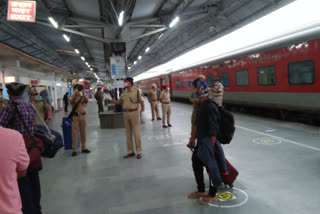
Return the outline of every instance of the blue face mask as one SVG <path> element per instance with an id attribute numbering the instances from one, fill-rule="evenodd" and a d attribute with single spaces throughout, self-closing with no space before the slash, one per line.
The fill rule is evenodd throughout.
<path id="1" fill-rule="evenodd" d="M 41 101 L 42 99 L 42 97 L 40 96 L 38 96 L 36 97 L 35 98 L 36 101 Z"/>
<path id="2" fill-rule="evenodd" d="M 22 96 L 25 101 L 29 102 L 30 100 L 29 94 L 28 94 L 26 90 L 24 90 L 23 96 Z"/>

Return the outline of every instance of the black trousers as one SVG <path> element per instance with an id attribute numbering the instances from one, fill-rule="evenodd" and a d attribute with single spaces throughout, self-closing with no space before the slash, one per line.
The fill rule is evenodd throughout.
<path id="1" fill-rule="evenodd" d="M 66 113 L 68 110 L 68 104 L 65 104 L 65 108 L 64 106 L 65 110 Z"/>
<path id="2" fill-rule="evenodd" d="M 192 165 L 197 185 L 197 188 L 199 192 L 205 192 L 205 186 L 204 181 L 203 168 L 206 167 L 202 161 L 197 157 L 197 148 L 196 148 L 193 153 L 192 156 Z M 215 196 L 217 192 L 217 187 L 215 187 L 209 180 L 209 195 L 211 196 Z"/>
<path id="3" fill-rule="evenodd" d="M 22 204 L 22 210 L 23 214 L 42 214 L 41 209 L 40 203 L 41 195 L 41 189 L 40 184 L 39 173 L 38 171 L 36 172 L 28 172 L 26 176 L 18 179 L 18 183 Z"/>

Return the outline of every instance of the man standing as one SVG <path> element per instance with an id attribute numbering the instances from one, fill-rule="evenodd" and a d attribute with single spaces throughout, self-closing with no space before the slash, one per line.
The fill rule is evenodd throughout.
<path id="1" fill-rule="evenodd" d="M 149 102 L 151 106 L 152 118 L 152 120 L 153 122 L 155 118 L 155 114 L 157 116 L 157 120 L 161 120 L 161 118 L 159 116 L 159 112 L 157 98 L 156 84 L 152 84 L 152 88 L 149 92 L 148 97 Z"/>
<path id="2" fill-rule="evenodd" d="M 170 105 L 171 100 L 170 99 L 169 86 L 170 85 L 166 84 L 163 86 L 163 90 L 160 95 L 160 101 L 162 104 L 162 118 L 163 128 L 172 127 L 171 122 L 170 124 L 171 108 L 171 103 Z M 166 125 L 166 121 L 167 119 L 167 123 Z"/>
<path id="3" fill-rule="evenodd" d="M 224 88 L 222 84 L 222 83 L 219 82 L 219 78 L 215 78 L 215 84 L 213 92 L 214 92 L 214 100 L 217 104 L 218 106 L 222 106 L 223 96 Z"/>
<path id="4" fill-rule="evenodd" d="M 123 103 L 124 119 L 125 126 L 126 130 L 127 144 L 127 154 L 123 158 L 128 158 L 136 155 L 133 150 L 133 146 L 132 135 L 134 135 L 136 149 L 137 155 L 137 159 L 142 159 L 141 136 L 140 122 L 139 103 L 141 106 L 141 112 L 145 111 L 144 110 L 144 102 L 139 90 L 133 87 L 133 78 L 127 77 L 124 81 L 124 87 L 127 90 L 123 92 L 118 100 L 112 100 L 113 103 L 117 105 Z"/>
<path id="5" fill-rule="evenodd" d="M 44 120 L 44 114 L 50 110 L 50 108 L 46 101 L 40 96 L 38 92 L 34 92 L 31 97 L 31 102 L 34 106 L 38 112 L 40 117 Z M 43 125 L 42 121 L 40 120 L 38 116 L 36 116 L 35 119 L 34 125 Z"/>
<path id="6" fill-rule="evenodd" d="M 78 135 L 80 130 L 81 143 L 82 153 L 90 153 L 90 150 L 87 149 L 86 144 L 86 139 L 87 117 L 87 113 L 86 115 L 87 108 L 88 98 L 85 94 L 84 87 L 78 84 L 74 86 L 74 93 L 75 94 L 70 97 L 70 103 L 75 110 L 72 114 L 72 156 L 77 156 L 78 140 Z"/>
<path id="7" fill-rule="evenodd" d="M 68 112 L 68 106 L 69 102 L 68 93 L 67 91 L 63 97 L 64 104 L 65 112 Z"/>
<path id="8" fill-rule="evenodd" d="M 10 101 L 7 107 L 0 114 L 0 126 L 14 129 L 18 131 L 23 135 L 27 133 L 27 131 L 25 128 L 16 111 L 16 107 L 17 107 L 31 135 L 33 135 L 34 131 L 33 125 L 35 120 L 35 112 L 31 104 L 25 101 L 22 96 L 26 87 L 24 84 L 18 83 L 11 83 L 6 86 L 7 90 L 10 97 Z M 28 176 L 18 179 L 18 183 L 21 196 L 22 206 L 22 210 L 24 214 L 41 214 L 41 205 L 40 207 L 41 191 L 39 173 L 39 171 L 34 171 L 28 170 L 27 175 Z"/>
<path id="9" fill-rule="evenodd" d="M 97 91 L 94 97 L 95 97 L 96 100 L 98 105 L 98 115 L 100 112 L 104 112 L 103 101 L 103 95 L 100 87 L 96 89 L 98 90 Z"/>
<path id="10" fill-rule="evenodd" d="M 0 156 L 1 160 L 0 173 L 0 213 L 22 214 L 21 209 L 22 207 L 19 190 L 17 182 L 17 179 L 24 177 L 27 173 L 27 169 L 29 164 L 29 158 L 24 141 L 20 133 L 11 129 L 7 129 L 0 126 L 0 137 L 1 141 L 0 146 Z"/>
<path id="11" fill-rule="evenodd" d="M 194 83 L 196 87 L 196 96 L 200 99 L 197 108 L 196 119 L 194 129 L 189 143 L 189 147 L 196 147 L 192 157 L 192 162 L 194 173 L 198 187 L 198 191 L 189 194 L 188 198 L 198 198 L 203 197 L 200 201 L 201 204 L 208 204 L 216 200 L 217 187 L 222 183 L 220 172 L 224 174 L 228 173 L 226 166 L 224 152 L 219 142 L 216 138 L 219 132 L 219 127 L 220 115 L 217 106 L 208 97 L 208 85 L 204 80 L 196 79 Z M 203 167 L 204 165 L 209 173 L 210 185 L 209 194 L 206 196 L 203 178 Z M 197 138 L 197 144 L 194 143 Z"/>

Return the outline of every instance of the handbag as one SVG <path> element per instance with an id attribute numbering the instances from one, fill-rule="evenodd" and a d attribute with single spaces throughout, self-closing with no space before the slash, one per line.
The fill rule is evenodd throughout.
<path id="1" fill-rule="evenodd" d="M 76 109 L 82 100 L 83 97 L 80 98 L 80 99 L 73 108 L 71 112 L 70 113 L 67 118 L 70 119 L 72 119 L 74 113 Z"/>
<path id="2" fill-rule="evenodd" d="M 44 157 L 48 158 L 52 158 L 55 156 L 59 149 L 63 148 L 63 143 L 62 136 L 57 132 L 48 128 L 48 127 L 41 116 L 40 115 L 36 108 L 32 105 L 32 106 L 36 113 L 36 115 L 40 120 L 42 122 L 43 126 L 35 126 L 36 130 L 35 128 L 34 136 L 42 140 L 43 144 L 43 151 L 41 155 Z"/>
<path id="3" fill-rule="evenodd" d="M 15 109 L 15 110 L 18 115 L 18 116 L 27 132 L 27 134 L 24 134 L 23 137 L 26 147 L 29 157 L 30 161 L 29 165 L 28 170 L 33 171 L 39 171 L 42 169 L 42 165 L 41 154 L 43 149 L 43 145 L 42 141 L 38 138 L 31 135 L 29 130 L 18 108 L 16 103 L 14 102 L 13 102 Z"/>

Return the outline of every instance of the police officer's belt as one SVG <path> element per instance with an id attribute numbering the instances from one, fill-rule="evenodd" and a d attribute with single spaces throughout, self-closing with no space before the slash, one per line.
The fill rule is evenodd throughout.
<path id="1" fill-rule="evenodd" d="M 85 111 L 84 113 L 79 112 L 75 112 L 74 111 L 73 116 L 82 116 L 86 115 Z"/>
<path id="2" fill-rule="evenodd" d="M 139 109 L 137 108 L 135 109 L 125 109 L 122 111 L 126 112 L 130 112 L 137 111 Z"/>

